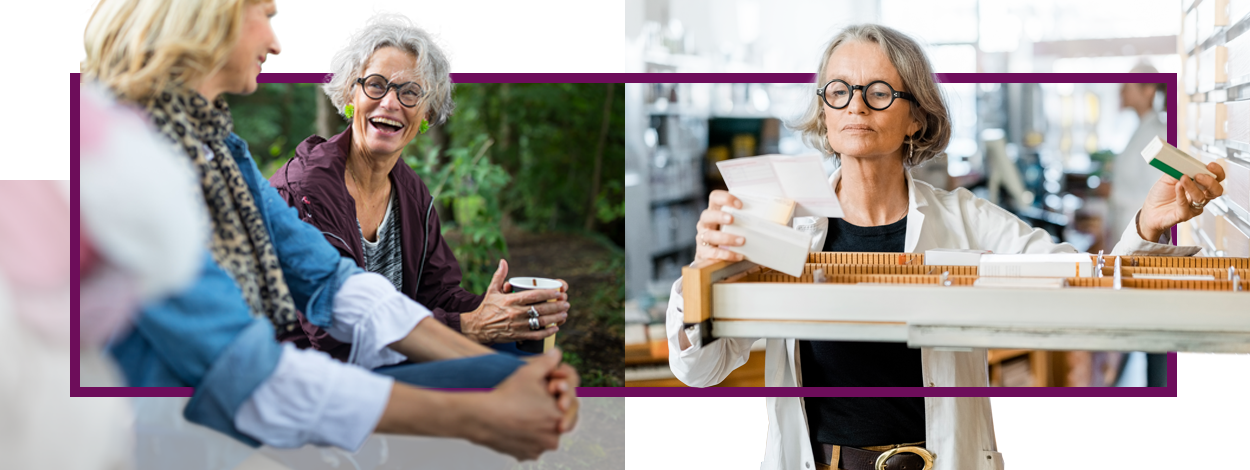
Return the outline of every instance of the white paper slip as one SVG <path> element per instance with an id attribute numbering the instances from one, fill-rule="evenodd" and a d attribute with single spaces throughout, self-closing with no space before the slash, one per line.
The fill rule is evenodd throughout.
<path id="1" fill-rule="evenodd" d="M 1148 164 L 1162 171 L 1178 181 L 1182 175 L 1194 176 L 1200 174 L 1205 174 L 1215 178 L 1214 174 L 1208 170 L 1202 162 L 1172 146 L 1156 136 L 1141 152 L 1142 157 Z"/>
<path id="2" fill-rule="evenodd" d="M 1080 253 L 1058 253 L 1056 254 L 985 254 L 981 256 L 978 272 L 979 277 L 1093 277 L 1091 255 Z"/>
<path id="3" fill-rule="evenodd" d="M 731 159 L 716 163 L 729 191 L 734 194 L 746 194 L 765 197 L 782 197 L 796 202 L 795 216 L 843 217 L 843 213 L 834 191 L 825 175 L 821 157 L 811 156 L 766 155 L 755 157 Z"/>
<path id="4" fill-rule="evenodd" d="M 991 252 L 987 250 L 953 249 L 938 248 L 940 249 L 925 250 L 924 265 L 954 266 L 979 266 L 981 255 Z"/>
<path id="5" fill-rule="evenodd" d="M 1151 274 L 1137 273 L 1129 276 L 1136 279 L 1151 279 L 1174 280 L 1216 280 L 1215 276 L 1211 275 L 1188 275 L 1166 274 Z"/>
<path id="6" fill-rule="evenodd" d="M 811 236 L 798 230 L 749 215 L 727 206 L 724 210 L 734 216 L 733 224 L 722 225 L 720 230 L 728 234 L 742 236 L 745 241 L 743 246 L 722 246 L 722 248 L 744 255 L 747 260 L 796 277 L 801 276 L 807 257 Z"/>
<path id="7" fill-rule="evenodd" d="M 1067 286 L 1067 279 L 1063 277 L 1052 278 L 1032 277 L 980 277 L 973 283 L 974 287 L 1002 288 L 1062 288 Z"/>
<path id="8" fill-rule="evenodd" d="M 771 196 L 759 196 L 748 194 L 734 194 L 743 204 L 742 208 L 738 209 L 738 213 L 745 213 L 777 224 L 788 225 L 795 209 L 795 201 L 786 198 Z"/>

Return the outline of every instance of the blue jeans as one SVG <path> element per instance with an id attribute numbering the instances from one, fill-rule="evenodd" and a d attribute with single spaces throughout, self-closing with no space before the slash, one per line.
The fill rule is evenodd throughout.
<path id="1" fill-rule="evenodd" d="M 267 450 L 263 453 L 297 470 L 312 469 L 318 470 L 341 469 L 365 470 L 370 469 L 502 469 L 508 462 L 483 450 L 449 441 L 416 441 L 371 437 L 356 455 L 347 455 L 343 452 L 327 449 L 304 449 L 292 451 Z M 396 381 L 432 389 L 488 389 L 497 385 L 526 362 L 506 354 L 492 354 L 460 359 L 381 367 L 374 370 L 377 374 L 393 376 Z"/>

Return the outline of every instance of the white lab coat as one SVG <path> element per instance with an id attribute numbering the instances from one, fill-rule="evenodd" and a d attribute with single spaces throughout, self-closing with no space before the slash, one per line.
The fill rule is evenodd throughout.
<path id="1" fill-rule="evenodd" d="M 1048 253 L 1077 251 L 1069 244 L 1055 244 L 1045 231 L 1031 227 L 1005 210 L 961 188 L 950 192 L 937 189 L 922 181 L 915 181 L 908 173 L 909 206 L 904 252 L 920 253 L 933 248 L 987 249 L 997 253 Z M 949 398 L 925 398 L 926 426 L 926 447 L 937 455 L 934 470 L 1002 470 L 1003 460 L 996 448 L 989 398 Z M 722 338 L 706 346 L 697 344 L 682 352 L 678 337 L 683 331 L 681 280 L 672 287 L 666 322 L 670 367 L 678 379 L 690 386 L 701 387 L 715 385 L 747 361 L 754 338 Z M 786 469 L 810 470 L 814 467 L 803 404 L 799 397 L 769 397 L 767 401 L 769 424 L 763 470 Z M 970 352 L 939 351 L 922 348 L 923 381 L 928 386 L 988 387 L 986 349 L 976 349 Z M 794 339 L 769 339 L 766 344 L 766 386 L 796 387 L 802 384 L 796 363 L 798 342 Z M 1127 227 L 1113 254 L 1139 254 L 1186 256 L 1197 253 L 1198 247 L 1177 247 L 1144 241 L 1137 233 L 1135 224 Z M 824 218 L 796 218 L 793 226 L 813 235 L 811 250 L 818 251 L 823 247 L 828 220 Z M 840 178 L 840 169 L 831 175 L 829 183 L 835 187 Z M 689 337 L 698 339 L 696 326 Z"/>
<path id="2" fill-rule="evenodd" d="M 1138 209 L 1142 206 L 1150 189 L 1162 174 L 1159 170 L 1150 166 L 1141 156 L 1141 151 L 1157 136 L 1165 140 L 1167 130 L 1156 112 L 1152 111 L 1141 118 L 1141 122 L 1122 151 L 1115 157 L 1111 177 L 1109 227 L 1122 227 L 1132 221 Z"/>

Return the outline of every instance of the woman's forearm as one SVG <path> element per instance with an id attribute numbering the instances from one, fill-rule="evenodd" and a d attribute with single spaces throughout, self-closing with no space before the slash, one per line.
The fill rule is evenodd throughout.
<path id="1" fill-rule="evenodd" d="M 384 433 L 441 437 L 456 437 L 474 440 L 472 412 L 476 408 L 470 403 L 476 394 L 440 392 L 422 389 L 395 381 L 390 397 L 376 428 L 376 432 Z"/>
<path id="2" fill-rule="evenodd" d="M 420 362 L 435 360 L 455 359 L 490 354 L 494 351 L 472 340 L 437 321 L 427 317 L 419 322 L 407 336 L 389 345 L 390 349 L 405 355 L 411 360 Z"/>

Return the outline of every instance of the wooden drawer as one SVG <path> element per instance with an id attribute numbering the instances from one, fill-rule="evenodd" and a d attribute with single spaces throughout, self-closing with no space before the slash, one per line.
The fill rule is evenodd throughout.
<path id="1" fill-rule="evenodd" d="M 1220 249 L 1225 252 L 1225 256 L 1238 257 L 1250 257 L 1250 235 L 1247 235 L 1243 230 L 1232 223 L 1231 216 L 1221 217 L 1222 227 L 1220 237 L 1222 240 Z"/>
<path id="2" fill-rule="evenodd" d="M 1250 100 L 1242 100 L 1223 103 L 1226 110 L 1226 139 L 1250 145 Z"/>
<path id="3" fill-rule="evenodd" d="M 1194 9 L 1184 16 L 1182 27 L 1182 37 L 1185 52 L 1192 50 L 1197 42 L 1198 10 Z"/>
<path id="4" fill-rule="evenodd" d="M 1199 132 L 1200 114 L 1199 103 L 1191 102 L 1187 104 L 1186 111 L 1186 127 L 1185 134 L 1192 140 L 1196 140 Z"/>
<path id="5" fill-rule="evenodd" d="M 1201 52 L 1198 65 L 1198 92 L 1206 92 L 1215 89 L 1216 85 L 1227 83 L 1228 79 L 1226 66 L 1227 62 L 1228 52 L 1225 46 L 1214 46 L 1202 52 Z"/>
<path id="6" fill-rule="evenodd" d="M 1184 84 L 1183 82 L 1184 89 L 1187 94 L 1193 94 L 1197 93 L 1197 82 L 1198 64 L 1199 56 L 1195 54 L 1187 57 L 1185 62 L 1185 66 L 1183 76 Z"/>
<path id="7" fill-rule="evenodd" d="M 1229 201 L 1245 212 L 1246 209 L 1250 209 L 1250 165 L 1238 160 L 1228 159 L 1224 169 L 1229 171 L 1229 178 L 1224 180 L 1224 190 L 1229 192 Z"/>
<path id="8" fill-rule="evenodd" d="M 1198 5 L 1197 10 L 1198 15 L 1196 29 L 1197 38 L 1196 42 L 1200 44 L 1209 38 L 1214 32 L 1216 27 L 1228 25 L 1228 0 L 1204 0 Z"/>
<path id="9" fill-rule="evenodd" d="M 1221 140 L 1226 139 L 1227 109 L 1224 103 L 1199 103 L 1199 125 L 1198 140 L 1209 144 L 1213 144 L 1215 140 Z"/>
<path id="10" fill-rule="evenodd" d="M 1228 59 L 1226 67 L 1227 71 L 1227 78 L 1230 84 L 1238 84 L 1250 81 L 1250 32 L 1242 34 L 1226 44 Z"/>

